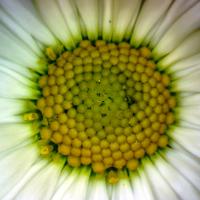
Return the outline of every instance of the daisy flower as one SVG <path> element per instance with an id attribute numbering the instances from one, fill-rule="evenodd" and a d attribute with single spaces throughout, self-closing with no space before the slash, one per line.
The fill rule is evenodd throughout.
<path id="1" fill-rule="evenodd" d="M 164 200 L 169 199 L 198 200 L 200 196 L 200 64 L 200 0 L 51 0 L 0 0 L 0 109 L 0 169 L 1 173 L 0 182 L 0 199 L 5 200 L 107 200 Z"/>

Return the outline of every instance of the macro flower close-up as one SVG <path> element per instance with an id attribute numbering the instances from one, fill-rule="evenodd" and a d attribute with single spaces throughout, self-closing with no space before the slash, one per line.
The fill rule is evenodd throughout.
<path id="1" fill-rule="evenodd" d="M 168 200 L 200 200 L 200 0 L 0 0 L 0 161 L 0 200 Z"/>

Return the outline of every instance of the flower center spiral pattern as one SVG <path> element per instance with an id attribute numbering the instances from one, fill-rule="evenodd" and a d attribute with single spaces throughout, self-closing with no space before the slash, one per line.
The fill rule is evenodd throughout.
<path id="1" fill-rule="evenodd" d="M 118 44 L 110 43 L 100 40 L 93 42 L 86 40 L 82 40 L 79 44 L 77 48 L 72 51 L 66 51 L 48 65 L 47 73 L 39 78 L 39 83 L 42 93 L 36 104 L 37 108 L 41 114 L 40 139 L 44 145 L 41 151 L 41 155 L 47 155 L 52 152 L 56 152 L 67 158 L 67 165 L 74 167 L 78 167 L 82 165 L 90 165 L 94 173 L 103 173 L 110 170 L 120 170 L 124 168 L 131 170 L 136 170 L 139 165 L 140 160 L 146 155 L 152 156 L 159 148 L 167 147 L 169 140 L 166 132 L 171 124 L 175 123 L 175 118 L 174 109 L 177 103 L 174 95 L 170 90 L 170 77 L 166 72 L 158 70 L 151 56 L 151 50 L 146 47 L 142 47 L 138 49 L 132 48 L 128 43 L 124 42 Z"/>

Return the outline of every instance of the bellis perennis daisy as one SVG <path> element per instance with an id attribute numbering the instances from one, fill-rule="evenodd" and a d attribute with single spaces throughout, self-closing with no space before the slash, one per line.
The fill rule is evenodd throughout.
<path id="1" fill-rule="evenodd" d="M 180 199 L 189 200 L 198 200 L 200 196 L 200 61 L 200 2 L 196 0 L 52 0 L 0 0 L 0 120 L 0 199 L 5 200 L 142 200 L 176 200 Z"/>

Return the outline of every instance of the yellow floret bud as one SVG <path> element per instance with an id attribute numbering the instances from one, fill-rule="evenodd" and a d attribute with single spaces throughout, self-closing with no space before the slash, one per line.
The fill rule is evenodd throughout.
<path id="1" fill-rule="evenodd" d="M 148 155 L 152 155 L 156 152 L 157 148 L 157 145 L 155 143 L 151 143 L 146 149 L 146 151 Z"/>
<path id="2" fill-rule="evenodd" d="M 92 161 L 90 157 L 81 157 L 81 164 L 86 165 L 92 164 L 91 163 Z"/>
<path id="3" fill-rule="evenodd" d="M 24 120 L 27 121 L 33 121 L 38 119 L 39 117 L 37 113 L 27 113 L 23 115 Z"/>
<path id="4" fill-rule="evenodd" d="M 121 169 L 125 166 L 126 162 L 123 158 L 120 159 L 115 161 L 114 163 L 114 167 L 118 169 Z"/>
<path id="5" fill-rule="evenodd" d="M 127 163 L 127 168 L 132 171 L 137 169 L 139 163 L 137 159 L 131 159 L 133 160 L 129 160 Z"/>
<path id="6" fill-rule="evenodd" d="M 99 162 L 95 162 L 97 163 L 92 163 L 92 168 L 94 172 L 99 173 L 103 173 L 105 171 L 105 167 L 103 163 Z"/>
<path id="7" fill-rule="evenodd" d="M 65 156 L 70 154 L 70 147 L 66 145 L 62 144 L 58 146 L 58 152 L 62 154 L 62 155 L 66 155 Z"/>
<path id="8" fill-rule="evenodd" d="M 48 127 L 43 127 L 40 132 L 41 136 L 42 139 L 47 140 L 51 138 L 52 133 L 51 129 L 47 128 Z"/>
<path id="9" fill-rule="evenodd" d="M 68 159 L 68 164 L 73 167 L 79 167 L 80 165 L 80 161 L 79 157 L 69 156 Z"/>
<path id="10" fill-rule="evenodd" d="M 45 156 L 49 155 L 52 151 L 52 147 L 49 145 L 44 145 L 46 146 L 42 146 L 40 149 L 40 155 Z"/>
<path id="11" fill-rule="evenodd" d="M 46 54 L 50 60 L 55 60 L 57 56 L 56 55 L 53 49 L 49 47 L 49 48 L 46 49 Z"/>
<path id="12" fill-rule="evenodd" d="M 119 181 L 119 177 L 117 173 L 118 172 L 113 171 L 109 171 L 107 175 L 107 182 L 110 184 L 115 184 Z"/>
<path id="13" fill-rule="evenodd" d="M 168 140 L 168 136 L 164 135 L 163 135 L 159 138 L 158 142 L 158 146 L 164 148 L 162 147 L 166 147 L 167 146 L 169 141 Z"/>

